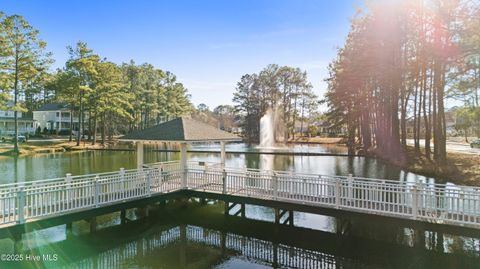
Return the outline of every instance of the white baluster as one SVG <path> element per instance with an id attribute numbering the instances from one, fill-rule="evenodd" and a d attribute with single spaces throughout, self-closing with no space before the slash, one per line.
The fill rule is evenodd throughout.
<path id="1" fill-rule="evenodd" d="M 98 180 L 99 180 L 99 176 L 97 175 L 94 180 L 94 204 L 97 209 L 99 207 L 99 203 L 100 187 Z"/>

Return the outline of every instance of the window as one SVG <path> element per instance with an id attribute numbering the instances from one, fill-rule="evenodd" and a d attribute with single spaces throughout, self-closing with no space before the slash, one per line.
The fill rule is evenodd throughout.
<path id="1" fill-rule="evenodd" d="M 56 117 L 59 117 L 60 116 L 60 112 L 56 112 Z"/>

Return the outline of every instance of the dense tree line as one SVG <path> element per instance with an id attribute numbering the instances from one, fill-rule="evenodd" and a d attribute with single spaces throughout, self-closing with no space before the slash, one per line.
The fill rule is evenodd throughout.
<path id="1" fill-rule="evenodd" d="M 102 145 L 107 138 L 111 139 L 114 134 L 125 133 L 134 130 L 147 128 L 166 120 L 190 113 L 192 108 L 186 88 L 176 78 L 172 73 L 157 69 L 150 64 L 136 65 L 134 61 L 118 65 L 101 58 L 97 55 L 82 42 L 78 42 L 75 48 L 69 47 L 70 58 L 63 69 L 57 71 L 47 83 L 47 87 L 55 92 L 51 99 L 69 103 L 73 114 L 78 115 L 82 130 L 86 130 L 88 140 L 92 139 L 92 144 L 96 144 L 97 132 L 101 130 Z M 81 133 L 77 132 L 77 144 L 79 144 Z"/>
<path id="2" fill-rule="evenodd" d="M 49 68 L 53 62 L 51 53 L 46 51 L 46 42 L 38 38 L 39 31 L 33 28 L 28 22 L 18 15 L 7 16 L 0 12 L 0 108 L 14 110 L 15 126 L 17 126 L 18 117 L 17 113 L 31 111 L 46 103 L 55 102 L 63 102 L 69 104 L 72 114 L 79 118 L 80 126 L 76 138 L 79 145 L 82 134 L 87 134 L 95 145 L 98 132 L 100 132 L 102 143 L 115 134 L 132 130 L 146 128 L 166 119 L 188 114 L 193 110 L 187 90 L 172 73 L 158 69 L 147 63 L 136 65 L 133 61 L 118 65 L 96 54 L 83 42 L 79 42 L 73 47 L 68 47 L 69 58 L 64 67 L 54 72 L 49 72 Z M 18 143 L 15 139 L 15 149 L 18 153 Z M 15 138 L 18 134 L 18 128 L 15 128 Z M 10 100 L 12 105 L 7 106 Z M 70 126 L 74 126 L 72 120 Z"/>
<path id="3" fill-rule="evenodd" d="M 234 127 L 236 127 L 236 123 L 239 119 L 239 116 L 237 115 L 234 107 L 230 105 L 219 105 L 212 110 L 205 104 L 201 102 L 194 110 L 190 116 L 195 119 L 216 127 L 222 130 L 232 132 Z"/>
<path id="4" fill-rule="evenodd" d="M 365 10 L 360 10 L 351 23 L 351 29 L 344 46 L 338 52 L 338 56 L 329 66 L 328 90 L 326 100 L 329 107 L 328 117 L 338 125 L 347 125 L 349 151 L 353 152 L 356 146 L 360 146 L 365 150 L 399 164 L 406 164 L 405 152 L 409 126 L 413 129 L 412 133 L 416 151 L 420 153 L 420 140 L 424 140 L 426 156 L 440 162 L 446 161 L 446 133 L 445 100 L 447 94 L 461 96 L 466 99 L 465 106 L 478 107 L 477 97 L 480 89 L 478 72 L 480 67 L 479 33 L 480 18 L 479 9 L 470 1 L 444 0 L 408 0 L 404 1 L 367 1 Z"/>
<path id="5" fill-rule="evenodd" d="M 307 80 L 307 74 L 298 68 L 294 68 L 286 66 L 280 66 L 272 64 L 263 69 L 257 74 L 245 74 L 237 84 L 233 100 L 235 104 L 235 109 L 241 116 L 241 125 L 245 138 L 251 142 L 259 142 L 259 123 L 262 116 L 266 113 L 268 109 L 275 109 L 279 111 L 281 115 L 281 120 L 286 126 L 283 136 L 285 140 L 295 135 L 295 126 L 296 122 L 304 122 L 307 117 L 315 112 L 318 108 L 318 99 L 312 90 L 312 86 Z"/>

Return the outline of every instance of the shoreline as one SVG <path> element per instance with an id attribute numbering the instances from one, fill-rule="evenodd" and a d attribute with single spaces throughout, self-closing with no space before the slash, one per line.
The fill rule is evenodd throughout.
<path id="1" fill-rule="evenodd" d="M 470 154 L 447 152 L 447 163 L 444 165 L 437 164 L 436 162 L 425 157 L 424 153 L 421 150 L 420 155 L 416 154 L 414 148 L 408 145 L 406 152 L 408 162 L 405 168 L 408 171 L 430 177 L 434 177 L 440 181 L 439 183 L 453 182 L 454 184 L 480 187 L 480 155 L 472 155 Z"/>
<path id="2" fill-rule="evenodd" d="M 43 153 L 57 153 L 73 151 L 86 151 L 96 149 L 106 149 L 105 146 L 98 144 L 94 145 L 83 143 L 82 142 L 80 146 L 76 146 L 76 142 L 63 142 L 56 143 L 54 142 L 48 145 L 35 145 L 40 142 L 37 141 L 30 141 L 30 142 L 19 144 L 19 153 L 14 153 L 12 147 L 4 147 L 0 148 L 0 156 L 20 156 L 33 155 Z M 49 141 L 41 141 L 40 144 L 47 142 L 51 142 Z"/>

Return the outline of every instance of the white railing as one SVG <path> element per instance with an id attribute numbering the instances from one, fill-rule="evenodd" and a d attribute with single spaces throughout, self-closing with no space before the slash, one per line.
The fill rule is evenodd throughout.
<path id="1" fill-rule="evenodd" d="M 176 171 L 161 172 L 161 170 L 153 168 L 145 168 L 136 170 L 121 170 L 117 172 L 106 173 L 73 177 L 68 174 L 65 178 L 7 184 L 0 186 L 0 224 L 16 223 L 22 223 L 30 219 L 38 219 L 70 212 L 100 207 L 109 204 L 148 197 L 153 193 L 157 194 L 177 190 L 181 188 L 181 174 Z"/>
<path id="2" fill-rule="evenodd" d="M 79 210 L 94 208 L 114 203 L 142 198 L 182 189 L 250 197 L 323 207 L 328 207 L 342 210 L 432 222 L 480 228 L 480 188 L 463 186 L 406 182 L 352 177 L 331 176 L 295 173 L 282 171 L 263 171 L 251 169 L 224 168 L 220 165 L 200 162 L 188 163 L 185 168 L 177 162 L 147 164 L 145 168 L 81 176 L 72 176 L 68 174 L 63 178 L 6 184 L 0 186 L 0 224 L 22 223 L 30 219 L 37 219 Z"/>

